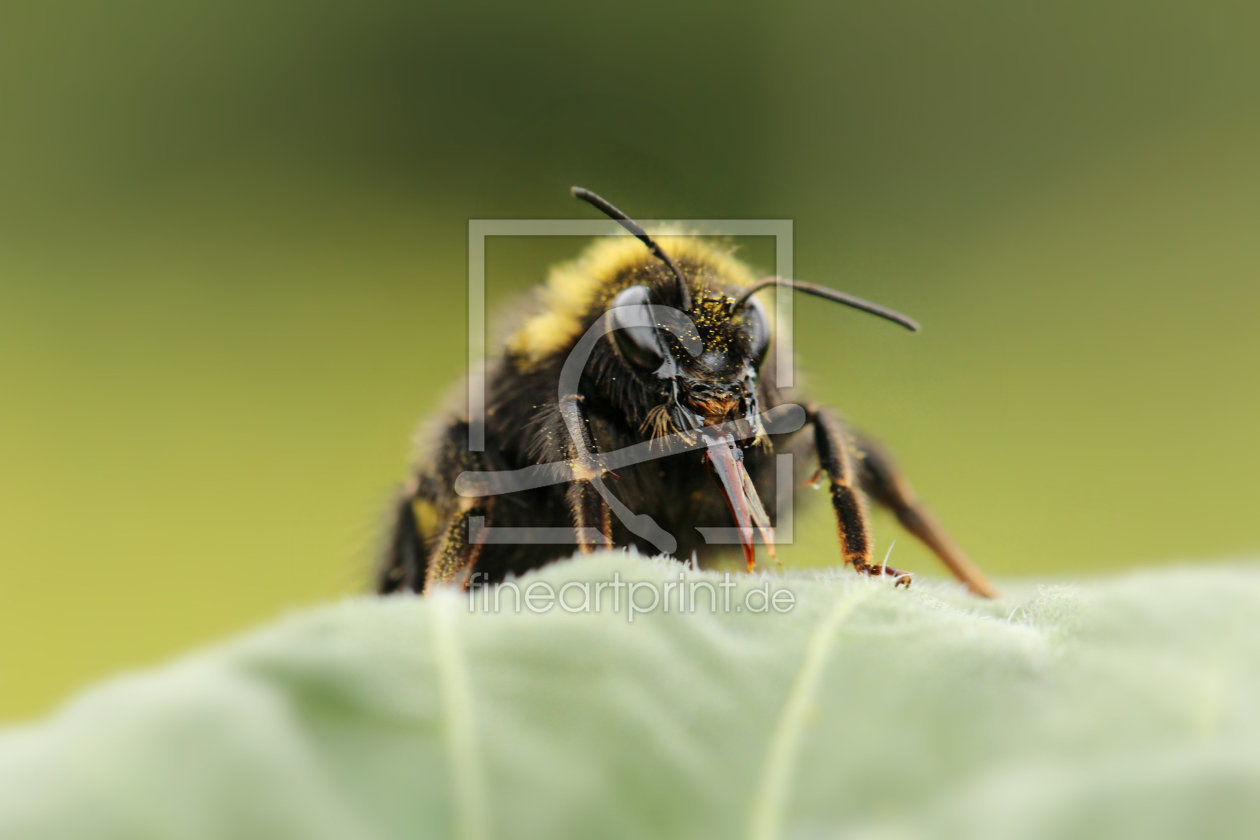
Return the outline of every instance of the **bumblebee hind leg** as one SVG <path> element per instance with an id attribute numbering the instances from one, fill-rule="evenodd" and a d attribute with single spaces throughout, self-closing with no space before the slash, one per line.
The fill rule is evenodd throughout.
<path id="1" fill-rule="evenodd" d="M 425 499 L 409 496 L 400 501 L 385 559 L 378 574 L 377 587 L 378 595 L 402 591 L 426 592 L 436 585 L 456 584 L 466 586 L 483 546 L 473 538 L 472 526 L 476 517 L 486 518 L 490 508 L 489 499 L 469 499 L 447 518 L 439 534 L 426 534 L 433 524 L 422 522 L 416 512 L 417 505 L 426 510 L 436 510 Z"/>
<path id="2" fill-rule="evenodd" d="M 972 593 L 988 598 L 997 597 L 998 593 L 982 572 L 950 538 L 931 512 L 919 501 L 900 469 L 881 444 L 862 435 L 858 441 L 861 457 L 860 484 L 875 501 L 891 510 L 903 526 L 932 550 L 958 580 L 965 584 Z"/>
<path id="3" fill-rule="evenodd" d="M 429 556 L 423 577 L 422 592 L 428 593 L 434 586 L 451 585 L 466 587 L 481 551 L 482 543 L 475 540 L 472 528 L 474 519 L 480 518 L 483 525 L 489 513 L 490 503 L 485 499 L 466 499 L 448 519 L 440 539 Z"/>
<path id="4" fill-rule="evenodd" d="M 493 498 L 456 496 L 449 490 L 462 472 L 485 469 L 482 454 L 468 452 L 468 423 L 457 418 L 449 424 L 416 474 L 401 495 L 377 584 L 380 594 L 398 591 L 425 592 L 435 585 L 451 584 L 466 585 L 483 547 L 470 534 L 470 526 L 488 517 Z"/>
<path id="5" fill-rule="evenodd" d="M 422 580 L 427 561 L 427 553 L 413 504 L 413 498 L 407 495 L 399 501 L 386 548 L 385 555 L 377 576 L 377 592 L 382 595 L 404 590 L 418 591 L 412 582 Z"/>

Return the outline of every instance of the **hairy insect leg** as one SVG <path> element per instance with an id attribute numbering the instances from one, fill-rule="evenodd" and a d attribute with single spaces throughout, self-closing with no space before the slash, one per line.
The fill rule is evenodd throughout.
<path id="1" fill-rule="evenodd" d="M 377 574 L 377 594 L 388 594 L 405 589 L 415 590 L 415 586 L 410 584 L 420 580 L 427 562 L 425 542 L 415 510 L 415 500 L 412 493 L 404 492 L 398 503 L 383 562 Z"/>
<path id="2" fill-rule="evenodd" d="M 613 545 L 611 535 L 611 513 L 608 506 L 599 495 L 589 481 L 573 481 L 566 490 L 566 501 L 571 514 L 579 548 L 582 553 L 590 553 L 597 547 L 609 548 Z M 599 538 L 595 540 L 590 539 L 593 533 L 598 533 Z"/>
<path id="3" fill-rule="evenodd" d="M 559 409 L 564 428 L 558 432 L 568 441 L 564 454 L 573 474 L 573 479 L 566 489 L 566 503 L 570 512 L 580 551 L 588 554 L 598 547 L 611 548 L 613 544 L 611 510 L 591 481 L 602 479 L 602 471 L 596 458 L 598 448 L 590 429 L 589 422 L 576 396 L 568 394 L 559 401 Z M 592 534 L 598 534 L 598 539 L 591 539 Z"/>
<path id="4" fill-rule="evenodd" d="M 429 557 L 426 565 L 422 591 L 426 593 L 436 586 L 453 585 L 466 586 L 483 545 L 475 539 L 470 527 L 472 519 L 476 517 L 487 518 L 490 506 L 489 501 L 482 499 L 467 499 L 462 502 L 458 510 L 449 517 L 439 540 Z M 409 588 L 414 588 L 410 581 Z"/>
<path id="5" fill-rule="evenodd" d="M 858 443 L 861 453 L 860 483 L 875 501 L 891 510 L 903 526 L 932 550 L 958 580 L 964 583 L 971 592 L 990 599 L 999 594 L 982 572 L 949 537 L 942 526 L 931 513 L 918 499 L 900 469 L 882 445 L 864 436 L 859 436 Z"/>
<path id="6" fill-rule="evenodd" d="M 399 591 L 424 592 L 432 585 L 453 584 L 466 585 L 483 546 L 470 535 L 469 527 L 477 517 L 488 518 L 494 500 L 490 498 L 457 496 L 449 490 L 462 472 L 486 470 L 486 455 L 469 449 L 468 421 L 454 418 L 441 433 L 432 452 L 417 467 L 415 474 L 401 492 L 383 562 L 377 576 L 377 590 L 382 594 Z"/>
<path id="7" fill-rule="evenodd" d="M 845 429 L 828 410 L 812 406 L 807 409 L 807 415 L 814 428 L 814 441 L 822 472 L 828 477 L 832 503 L 836 516 L 843 559 L 860 573 L 872 576 L 886 575 L 896 579 L 896 584 L 909 586 L 911 577 L 908 573 L 871 561 L 871 546 L 869 536 L 869 522 L 865 500 L 855 484 L 856 478 Z"/>

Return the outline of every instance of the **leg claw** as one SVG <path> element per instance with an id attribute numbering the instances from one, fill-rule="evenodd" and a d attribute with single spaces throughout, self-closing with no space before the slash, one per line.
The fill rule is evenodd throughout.
<path id="1" fill-rule="evenodd" d="M 859 561 L 853 563 L 854 568 L 858 573 L 873 577 L 885 577 L 892 578 L 895 586 L 901 586 L 910 587 L 912 580 L 912 574 L 892 567 L 880 564 L 870 564 Z"/>

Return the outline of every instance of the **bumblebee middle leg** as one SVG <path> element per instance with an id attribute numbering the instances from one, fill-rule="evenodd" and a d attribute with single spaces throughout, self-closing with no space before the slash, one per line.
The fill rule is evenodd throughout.
<path id="1" fill-rule="evenodd" d="M 820 465 L 820 470 L 829 480 L 832 503 L 836 516 L 843 559 L 860 573 L 872 576 L 886 575 L 894 578 L 897 585 L 910 585 L 911 578 L 909 574 L 885 565 L 872 563 L 869 522 L 865 499 L 856 484 L 857 478 L 850 452 L 850 445 L 845 429 L 828 410 L 811 405 L 807 410 L 807 416 L 814 429 L 814 442 Z"/>

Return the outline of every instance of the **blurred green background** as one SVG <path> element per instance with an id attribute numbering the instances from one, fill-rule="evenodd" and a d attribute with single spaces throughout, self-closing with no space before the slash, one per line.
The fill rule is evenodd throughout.
<path id="1" fill-rule="evenodd" d="M 0 55 L 0 720 L 35 714 L 81 684 L 311 602 L 363 590 L 392 483 L 403 476 L 412 428 L 463 374 L 467 219 L 592 216 L 566 196 L 570 183 L 589 185 L 641 217 L 794 219 L 796 273 L 907 310 L 926 325 L 917 338 L 837 308 L 799 305 L 795 333 L 813 393 L 886 439 L 959 540 L 995 575 L 1069 578 L 1141 564 L 1218 557 L 1260 548 L 1251 482 L 1258 471 L 1260 270 L 1260 7 L 1240 2 L 901 2 L 707 7 L 344 3 L 18 3 L 6 5 Z M 494 242 L 488 261 L 491 305 L 501 308 L 579 245 L 571 240 Z M 827 511 L 816 507 L 797 533 L 809 546 L 831 545 Z M 936 574 L 935 562 L 902 538 L 897 565 Z M 877 521 L 881 549 L 898 532 Z"/>

